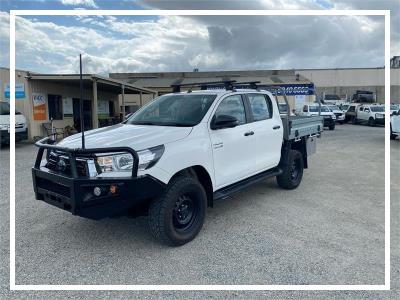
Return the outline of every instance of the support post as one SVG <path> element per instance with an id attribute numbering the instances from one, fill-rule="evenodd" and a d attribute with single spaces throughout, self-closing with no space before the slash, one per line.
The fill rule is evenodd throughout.
<path id="1" fill-rule="evenodd" d="M 140 91 L 139 98 L 139 105 L 140 103 L 139 107 L 140 109 L 143 105 L 142 91 Z"/>
<path id="2" fill-rule="evenodd" d="M 125 116 L 125 93 L 124 86 L 123 83 L 121 86 L 122 90 L 122 96 L 121 94 L 122 100 L 122 120 L 124 120 Z"/>
<path id="3" fill-rule="evenodd" d="M 99 128 L 98 127 L 98 106 L 97 87 L 97 83 L 96 79 L 93 79 L 92 82 L 93 93 L 92 110 L 92 125 L 93 129 Z"/>

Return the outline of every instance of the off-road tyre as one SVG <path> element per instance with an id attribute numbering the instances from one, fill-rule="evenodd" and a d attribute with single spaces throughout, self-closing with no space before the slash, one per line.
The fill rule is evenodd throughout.
<path id="1" fill-rule="evenodd" d="M 201 229 L 203 225 L 205 217 L 207 204 L 207 198 L 206 193 L 202 185 L 195 179 L 191 177 L 177 177 L 169 183 L 164 193 L 161 197 L 154 199 L 150 205 L 149 210 L 148 222 L 151 233 L 156 239 L 170 246 L 179 246 L 187 243 L 194 239 Z"/>
<path id="2" fill-rule="evenodd" d="M 295 150 L 290 150 L 288 156 L 287 164 L 283 168 L 283 173 L 277 177 L 277 183 L 281 188 L 290 190 L 298 187 L 301 182 L 303 174 L 304 166 L 303 155 L 299 151 Z"/>

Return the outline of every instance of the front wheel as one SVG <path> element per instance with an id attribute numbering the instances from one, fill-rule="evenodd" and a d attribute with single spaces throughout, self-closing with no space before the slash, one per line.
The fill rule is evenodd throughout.
<path id="1" fill-rule="evenodd" d="M 391 140 L 395 140 L 396 139 L 396 135 L 394 133 L 393 135 L 392 127 L 390 124 L 390 138 Z"/>
<path id="2" fill-rule="evenodd" d="M 371 117 L 370 117 L 368 121 L 368 125 L 372 127 L 375 126 L 375 119 Z"/>
<path id="3" fill-rule="evenodd" d="M 298 187 L 301 182 L 303 174 L 304 166 L 303 155 L 299 151 L 295 150 L 290 150 L 288 156 L 287 164 L 284 166 L 283 173 L 277 177 L 277 182 L 279 186 L 285 189 L 294 189 Z"/>
<path id="4" fill-rule="evenodd" d="M 201 229 L 203 225 L 205 217 L 207 200 L 205 191 L 201 184 L 193 178 L 189 177 L 179 177 L 172 180 L 168 185 L 164 195 L 154 200 L 151 204 L 149 210 L 149 216 L 148 220 L 151 233 L 157 239 L 172 246 L 177 246 L 185 244 L 194 239 Z"/>

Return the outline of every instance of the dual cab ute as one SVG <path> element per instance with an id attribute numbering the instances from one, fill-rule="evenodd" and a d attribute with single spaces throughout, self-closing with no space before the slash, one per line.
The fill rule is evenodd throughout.
<path id="1" fill-rule="evenodd" d="M 81 134 L 70 136 L 58 143 L 46 138 L 38 142 L 39 151 L 33 170 L 33 182 L 36 198 L 82 217 L 95 219 L 143 211 L 147 214 L 151 233 L 157 238 L 171 245 L 182 245 L 192 240 L 202 228 L 207 207 L 212 207 L 215 200 L 226 198 L 248 186 L 269 177 L 276 177 L 278 185 L 285 189 L 294 189 L 301 183 L 304 168 L 308 168 L 308 156 L 316 150 L 316 139 L 323 129 L 323 120 L 321 116 L 307 117 L 280 116 L 278 105 L 272 93 L 255 89 L 232 89 L 205 90 L 173 93 L 161 96 L 149 103 L 121 124 L 85 132 L 85 147 L 82 146 Z"/>

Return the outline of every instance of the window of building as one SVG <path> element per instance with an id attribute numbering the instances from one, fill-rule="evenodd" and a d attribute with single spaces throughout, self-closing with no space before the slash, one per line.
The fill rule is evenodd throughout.
<path id="1" fill-rule="evenodd" d="M 60 95 L 53 95 L 49 94 L 48 97 L 48 105 L 49 119 L 57 120 L 61 120 L 63 119 L 62 100 L 62 96 Z"/>
<path id="2" fill-rule="evenodd" d="M 266 95 L 262 94 L 248 94 L 248 97 L 250 104 L 253 116 L 254 121 L 258 121 L 267 119 L 272 118 L 272 104 L 270 100 Z"/>

